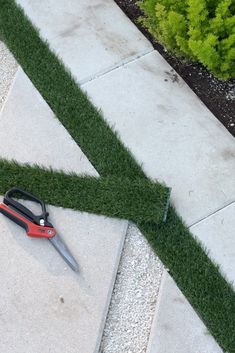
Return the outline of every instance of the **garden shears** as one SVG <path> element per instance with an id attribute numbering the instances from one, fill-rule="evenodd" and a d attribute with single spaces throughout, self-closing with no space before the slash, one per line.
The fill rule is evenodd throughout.
<path id="1" fill-rule="evenodd" d="M 4 197 L 3 201 L 0 205 L 0 212 L 14 222 L 26 230 L 27 235 L 31 237 L 42 238 L 48 239 L 63 258 L 72 269 L 76 272 L 78 272 L 78 264 L 68 248 L 56 231 L 52 224 L 48 220 L 49 214 L 46 209 L 45 203 L 33 195 L 29 193 L 18 188 L 14 187 L 7 192 Z M 42 213 L 37 216 L 30 210 L 14 199 L 12 195 L 20 195 L 24 198 L 31 201 L 35 202 L 40 205 L 42 209 Z"/>

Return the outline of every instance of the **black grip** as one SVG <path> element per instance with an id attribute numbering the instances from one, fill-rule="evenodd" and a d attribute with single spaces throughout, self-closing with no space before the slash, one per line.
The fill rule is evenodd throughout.
<path id="1" fill-rule="evenodd" d="M 13 214 L 0 207 L 0 213 L 1 213 L 8 218 L 26 230 L 26 232 L 28 231 L 28 227 L 27 223 L 13 215 Z"/>
<path id="2" fill-rule="evenodd" d="M 52 226 L 47 220 L 49 215 L 47 211 L 46 212 L 46 207 L 44 202 L 35 196 L 28 192 L 16 187 L 15 187 L 11 189 L 5 194 L 3 202 L 7 205 L 9 206 L 34 223 L 38 225 L 40 225 L 40 220 L 44 219 L 44 225 L 49 227 Z M 43 212 L 39 215 L 34 215 L 31 210 L 30 210 L 14 199 L 13 200 L 13 195 L 16 196 L 21 196 L 26 199 L 37 203 L 41 205 L 42 211 Z"/>

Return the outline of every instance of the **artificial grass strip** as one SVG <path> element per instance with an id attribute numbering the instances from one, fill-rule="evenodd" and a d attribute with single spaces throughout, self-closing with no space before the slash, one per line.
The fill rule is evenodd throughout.
<path id="1" fill-rule="evenodd" d="M 6 191 L 14 186 L 24 189 L 42 199 L 47 203 L 52 205 L 114 217 L 132 220 L 134 223 L 147 221 L 157 223 L 164 222 L 170 190 L 165 187 L 146 179 L 136 179 L 130 182 L 130 179 L 111 176 L 98 178 L 89 176 L 78 176 L 74 174 L 69 175 L 64 173 L 29 165 L 21 166 L 17 163 L 4 160 L 0 160 L 0 194 L 4 194 Z"/>
<path id="2" fill-rule="evenodd" d="M 47 102 L 53 111 L 83 151 L 86 151 L 86 155 L 92 164 L 95 165 L 97 171 L 102 170 L 102 176 L 108 176 L 112 175 L 133 178 L 133 180 L 137 175 L 144 178 L 144 174 L 131 155 L 122 144 L 118 138 L 114 138 L 114 133 L 105 121 L 100 118 L 100 114 L 81 90 L 55 54 L 50 51 L 48 45 L 40 39 L 38 33 L 22 12 L 16 5 L 14 0 L 0 0 L 0 36 L 6 44 L 38 90 Z"/>
<path id="3" fill-rule="evenodd" d="M 181 290 L 192 305 L 210 332 L 223 349 L 225 353 L 235 353 L 235 294 L 232 287 L 219 272 L 219 266 L 214 264 L 207 256 L 207 252 L 200 243 L 196 241 L 180 217 L 178 217 L 173 207 L 168 210 L 167 220 L 164 226 L 147 223 L 137 224 L 142 233 L 143 233 L 159 257 L 167 267 L 171 276 L 172 276 Z"/>
<path id="4" fill-rule="evenodd" d="M 50 50 L 47 44 L 40 39 L 38 33 L 19 7 L 18 8 L 13 0 L 0 0 L 0 33 L 5 42 L 23 68 L 61 122 L 79 145 L 102 177 L 108 177 L 112 176 L 128 178 L 132 180 L 146 177 L 141 169 L 129 152 L 119 140 L 117 136 L 104 121 L 101 115 L 92 105 L 63 65 Z M 235 353 L 235 294 L 230 286 L 221 275 L 217 267 L 211 261 L 171 206 L 166 224 L 159 226 L 153 223 L 137 222 L 141 230 L 148 240 L 173 277 L 180 288 L 189 300 L 217 341 L 226 352 Z M 59 191 L 66 194 L 66 188 Z"/>

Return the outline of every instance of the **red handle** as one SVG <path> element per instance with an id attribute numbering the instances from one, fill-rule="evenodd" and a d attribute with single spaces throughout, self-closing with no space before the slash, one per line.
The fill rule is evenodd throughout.
<path id="1" fill-rule="evenodd" d="M 28 236 L 33 237 L 47 238 L 51 238 L 55 236 L 56 234 L 56 230 L 52 227 L 40 226 L 33 223 L 23 216 L 13 210 L 3 203 L 1 203 L 0 206 L 0 213 L 1 213 L 22 227 L 26 230 Z"/>

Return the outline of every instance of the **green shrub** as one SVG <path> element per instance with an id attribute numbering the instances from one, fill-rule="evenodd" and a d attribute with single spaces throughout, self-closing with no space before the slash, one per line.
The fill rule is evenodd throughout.
<path id="1" fill-rule="evenodd" d="M 216 76 L 222 79 L 235 78 L 235 0 L 143 0 L 138 3 L 145 15 L 141 20 L 151 33 L 170 51 L 174 53 L 179 57 L 187 58 L 193 61 L 198 61 L 206 67 Z"/>

